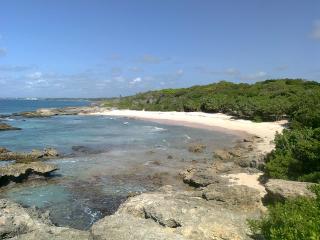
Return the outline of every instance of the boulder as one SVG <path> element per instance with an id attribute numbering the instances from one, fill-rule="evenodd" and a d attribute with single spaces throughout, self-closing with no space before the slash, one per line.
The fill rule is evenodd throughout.
<path id="1" fill-rule="evenodd" d="M 206 167 L 208 168 L 192 168 L 188 169 L 180 174 L 183 178 L 184 183 L 194 187 L 204 187 L 214 183 L 222 183 L 227 181 L 223 178 L 217 175 L 215 170 L 212 168 Z"/>
<path id="2" fill-rule="evenodd" d="M 222 185 L 212 184 L 203 189 L 203 198 L 209 201 L 215 201 L 224 205 L 224 206 L 240 208 L 246 209 L 254 207 L 260 207 L 262 203 L 261 204 L 261 199 L 260 192 L 257 190 L 244 185 L 230 185 L 226 186 Z"/>
<path id="3" fill-rule="evenodd" d="M 265 185 L 265 186 L 267 193 L 266 199 L 272 201 L 282 201 L 291 198 L 300 197 L 298 196 L 314 197 L 315 195 L 314 193 L 310 191 L 309 187 L 313 185 L 314 185 L 314 183 L 291 181 L 279 179 L 270 179 Z"/>
<path id="4" fill-rule="evenodd" d="M 72 239 L 77 240 L 87 240 L 91 239 L 89 232 L 82 231 L 63 227 L 57 227 L 52 224 L 48 218 L 48 215 L 44 216 L 41 214 L 36 214 L 32 211 L 30 209 L 26 209 L 17 204 L 5 199 L 0 199 L 0 239 L 25 240 L 32 240 L 36 239 L 41 240 L 45 240 L 49 239 L 56 240 Z"/>

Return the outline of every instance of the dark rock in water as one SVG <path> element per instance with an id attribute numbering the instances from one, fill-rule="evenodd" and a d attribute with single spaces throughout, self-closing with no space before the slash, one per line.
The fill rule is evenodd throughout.
<path id="1" fill-rule="evenodd" d="M 0 131 L 16 130 L 21 130 L 21 128 L 13 127 L 5 123 L 0 123 Z"/>
<path id="2" fill-rule="evenodd" d="M 90 107 L 75 107 L 55 108 L 45 108 L 39 109 L 35 111 L 18 113 L 13 114 L 13 116 L 20 116 L 30 118 L 49 117 L 60 115 L 70 115 L 87 114 L 101 111 L 106 110 L 106 108 L 96 107 L 98 106 L 92 107 L 94 106 Z"/>
<path id="3" fill-rule="evenodd" d="M 8 149 L 1 147 L 0 148 L 0 154 L 10 152 Z"/>
<path id="4" fill-rule="evenodd" d="M 90 233 L 88 232 L 78 230 L 64 227 L 57 227 L 53 225 L 50 221 L 48 217 L 48 213 L 43 214 L 37 213 L 35 209 L 26 209 L 17 204 L 5 199 L 0 199 L 0 239 L 32 240 L 34 239 L 43 240 L 47 239 L 58 240 L 70 239 L 75 240 L 86 240 L 90 239 Z"/>
<path id="5" fill-rule="evenodd" d="M 20 182 L 25 179 L 27 179 L 30 175 L 34 175 L 47 176 L 54 171 L 58 170 L 57 166 L 53 164 L 49 164 L 40 162 L 33 162 L 26 164 L 22 163 L 18 163 L 2 167 L 0 167 L 0 185 L 4 185 L 9 183 L 11 181 L 16 182 Z"/>
<path id="6" fill-rule="evenodd" d="M 265 184 L 266 192 L 267 190 L 267 195 L 265 200 L 270 201 L 283 201 L 287 199 L 302 196 L 310 197 L 314 197 L 315 195 L 314 193 L 310 191 L 309 187 L 313 185 L 315 184 L 313 183 L 292 181 L 290 181 L 279 179 L 271 179 Z"/>
<path id="7" fill-rule="evenodd" d="M 17 162 L 24 163 L 32 162 L 42 160 L 46 160 L 52 158 L 58 157 L 59 155 L 58 151 L 52 148 L 47 148 L 41 151 L 39 150 L 32 150 L 31 152 L 27 153 L 21 152 L 23 153 L 17 152 L 12 152 L 9 150 L 4 148 L 0 148 L 0 161 L 9 161 L 13 160 Z"/>

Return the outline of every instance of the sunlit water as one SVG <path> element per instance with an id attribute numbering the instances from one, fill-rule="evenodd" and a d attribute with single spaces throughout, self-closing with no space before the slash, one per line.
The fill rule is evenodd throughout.
<path id="1" fill-rule="evenodd" d="M 43 210 L 50 210 L 52 221 L 58 225 L 69 226 L 81 229 L 87 229 L 97 220 L 106 215 L 112 214 L 130 193 L 142 192 L 154 189 L 165 184 L 176 184 L 179 188 L 178 172 L 196 161 L 211 161 L 214 149 L 231 146 L 238 138 L 234 135 L 200 129 L 166 125 L 138 120 L 124 118 L 97 116 L 60 116 L 51 118 L 35 119 L 16 119 L 9 123 L 24 130 L 0 132 L 0 145 L 16 151 L 26 151 L 48 147 L 53 147 L 57 149 L 63 154 L 62 158 L 49 161 L 58 165 L 60 169 L 49 180 L 32 180 L 19 184 L 15 184 L 2 188 L 1 196 L 12 199 L 26 206 L 36 206 Z M 208 146 L 204 153 L 200 154 L 190 153 L 187 147 L 193 143 L 202 143 Z"/>

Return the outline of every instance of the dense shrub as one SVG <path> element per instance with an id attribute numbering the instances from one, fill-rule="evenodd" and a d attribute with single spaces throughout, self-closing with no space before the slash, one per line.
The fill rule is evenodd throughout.
<path id="1" fill-rule="evenodd" d="M 269 206 L 269 214 L 260 220 L 250 220 L 249 223 L 252 231 L 257 239 L 274 240 L 320 240 L 320 186 L 314 186 L 313 190 L 316 194 L 316 199 L 311 198 L 301 197 L 294 199 L 290 199 L 283 203 L 277 203 L 273 206 Z"/>

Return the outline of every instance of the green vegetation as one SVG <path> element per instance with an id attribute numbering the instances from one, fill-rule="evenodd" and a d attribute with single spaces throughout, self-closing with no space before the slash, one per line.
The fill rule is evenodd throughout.
<path id="1" fill-rule="evenodd" d="M 228 114 L 236 117 L 260 121 L 272 121 L 287 118 L 293 118 L 295 114 L 302 116 L 304 112 L 297 112 L 301 105 L 308 106 L 313 102 L 319 104 L 320 92 L 320 84 L 316 82 L 306 81 L 295 79 L 285 79 L 281 80 L 268 80 L 252 84 L 247 84 L 243 83 L 237 84 L 223 81 L 218 83 L 202 86 L 194 86 L 189 88 L 175 89 L 167 89 L 156 91 L 152 91 L 127 97 L 110 99 L 103 102 L 105 106 L 110 106 L 117 107 L 121 109 L 128 109 L 156 111 L 200 111 L 214 113 L 219 112 Z M 303 119 L 298 120 L 303 121 Z"/>
<path id="2" fill-rule="evenodd" d="M 320 240 L 320 186 L 314 186 L 313 190 L 316 194 L 316 198 L 311 198 L 301 197 L 294 199 L 287 200 L 285 203 L 277 203 L 273 206 L 270 206 L 268 215 L 260 220 L 250 220 L 249 224 L 256 238 L 263 237 L 262 239 L 269 240 L 300 240 L 305 239 L 316 240 Z"/>

